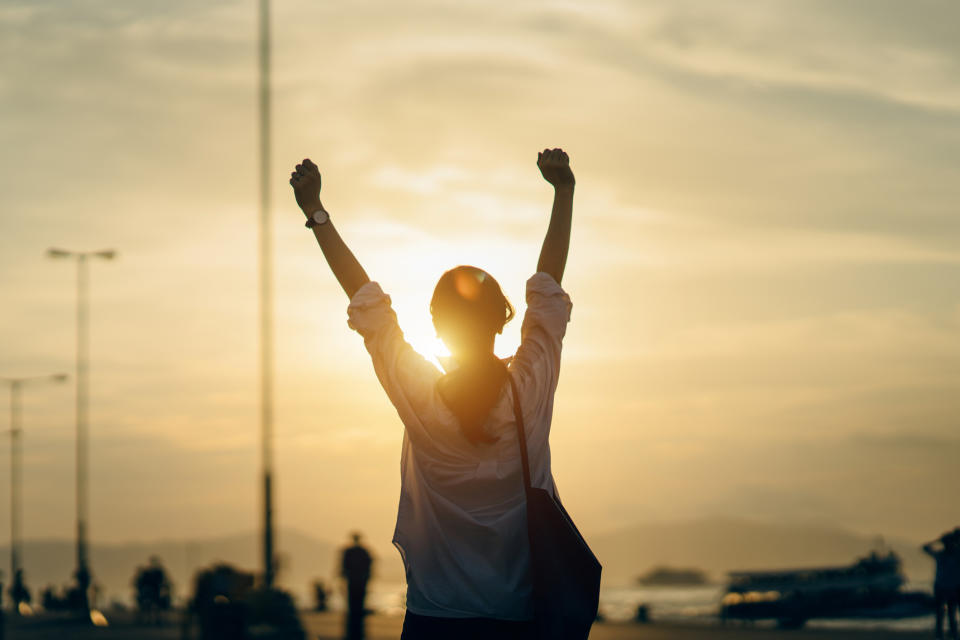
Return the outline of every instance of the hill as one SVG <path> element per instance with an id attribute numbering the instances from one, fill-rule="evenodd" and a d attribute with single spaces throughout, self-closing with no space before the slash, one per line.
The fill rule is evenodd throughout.
<path id="1" fill-rule="evenodd" d="M 217 562 L 225 562 L 247 570 L 255 570 L 260 567 L 260 539 L 254 532 L 220 537 L 189 540 L 164 540 L 115 544 L 91 544 L 90 561 L 96 582 L 104 588 L 103 603 L 116 599 L 129 603 L 132 596 L 131 582 L 138 566 L 145 565 L 151 556 L 157 555 L 173 579 L 176 598 L 187 597 L 192 590 L 192 578 L 197 570 Z M 280 530 L 278 538 L 280 557 L 279 585 L 293 592 L 303 605 L 310 605 L 309 586 L 318 577 L 329 584 L 335 573 L 339 545 L 319 540 L 295 530 Z M 24 542 L 23 561 L 28 585 L 35 594 L 48 585 L 59 586 L 68 582 L 76 565 L 75 542 L 63 540 L 29 540 Z M 402 565 L 395 551 L 374 549 L 376 576 L 385 581 L 398 583 L 403 581 Z M 9 546 L 0 547 L 0 557 L 9 558 Z"/>
<path id="2" fill-rule="evenodd" d="M 604 584 L 608 586 L 634 585 L 637 577 L 656 566 L 691 567 L 703 570 L 711 580 L 723 581 L 728 570 L 760 569 L 847 564 L 876 547 L 877 538 L 823 525 L 774 523 L 732 518 L 705 518 L 693 520 L 644 524 L 609 533 L 590 536 L 589 543 L 604 566 Z M 251 571 L 260 566 L 259 536 L 249 533 L 222 537 L 192 540 L 165 540 L 119 544 L 94 544 L 91 548 L 91 562 L 97 582 L 104 587 L 104 600 L 131 600 L 131 581 L 137 567 L 146 563 L 151 555 L 158 555 L 172 576 L 178 598 L 192 591 L 191 580 L 196 570 L 221 560 Z M 305 607 L 310 604 L 309 586 L 317 577 L 329 582 L 335 576 L 338 545 L 292 530 L 280 530 L 278 541 L 281 557 L 279 584 L 294 593 Z M 73 541 L 39 540 L 24 543 L 24 561 L 28 584 L 34 592 L 49 584 L 60 585 L 66 582 L 75 565 L 75 549 Z M 932 564 L 914 542 L 890 540 L 885 542 L 902 557 L 908 578 L 919 581 L 931 580 Z M 374 548 L 376 578 L 386 584 L 401 584 L 404 579 L 399 554 L 390 547 Z M 9 557 L 9 548 L 1 547 L 0 557 Z"/>
<path id="3" fill-rule="evenodd" d="M 605 585 L 633 585 L 637 577 L 657 565 L 696 567 L 704 571 L 714 580 L 723 581 L 728 571 L 847 564 L 877 547 L 878 538 L 850 532 L 839 528 L 821 525 L 776 523 L 730 518 L 706 518 L 695 520 L 644 524 L 611 533 L 591 536 L 588 541 L 604 566 L 603 576 Z M 886 544 L 903 558 L 905 572 L 911 580 L 931 580 L 933 565 L 914 542 L 887 540 Z"/>

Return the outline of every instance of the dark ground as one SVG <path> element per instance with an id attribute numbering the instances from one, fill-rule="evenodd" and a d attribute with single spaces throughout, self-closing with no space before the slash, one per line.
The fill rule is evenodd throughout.
<path id="1" fill-rule="evenodd" d="M 662 624 L 602 623 L 594 626 L 591 636 L 591 640 L 692 640 L 703 638 L 710 640 L 779 640 L 788 638 L 818 640 L 916 640 L 932 638 L 932 633 L 877 631 L 844 631 L 815 629 L 786 631 L 777 629 Z M 171 617 L 169 623 L 159 627 L 135 623 L 131 615 L 110 615 L 110 627 L 79 625 L 63 618 L 39 617 L 9 621 L 5 640 L 39 640 L 68 638 L 72 640 L 175 640 L 182 637 L 178 617 Z M 342 613 L 305 613 L 301 615 L 309 640 L 330 640 L 342 638 L 343 624 Z M 373 615 L 367 621 L 367 636 L 369 640 L 396 640 L 400 635 L 401 617 Z"/>

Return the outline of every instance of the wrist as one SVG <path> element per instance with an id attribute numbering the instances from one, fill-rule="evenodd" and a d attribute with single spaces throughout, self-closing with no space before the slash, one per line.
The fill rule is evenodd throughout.
<path id="1" fill-rule="evenodd" d="M 301 210 L 307 218 L 310 218 L 315 211 L 325 210 L 320 200 L 318 199 L 312 202 L 301 205 Z"/>
<path id="2" fill-rule="evenodd" d="M 307 215 L 307 221 L 305 225 L 308 228 L 313 228 L 327 224 L 330 218 L 329 213 L 320 204 L 319 207 L 315 209 Z"/>
<path id="3" fill-rule="evenodd" d="M 556 193 L 567 192 L 572 193 L 575 187 L 575 183 L 563 184 L 558 184 L 554 186 Z"/>

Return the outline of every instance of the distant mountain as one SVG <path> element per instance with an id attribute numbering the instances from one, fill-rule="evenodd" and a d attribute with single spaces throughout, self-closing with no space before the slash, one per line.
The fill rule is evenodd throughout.
<path id="1" fill-rule="evenodd" d="M 192 591 L 192 579 L 197 570 L 222 561 L 247 570 L 257 570 L 261 565 L 260 537 L 253 533 L 191 540 L 165 540 L 119 544 L 92 544 L 90 550 L 90 561 L 96 582 L 104 588 L 103 603 L 117 599 L 129 603 L 132 598 L 131 582 L 138 566 L 145 565 L 151 556 L 158 555 L 173 580 L 176 598 L 188 596 Z M 283 530 L 278 533 L 278 549 L 280 553 L 280 572 L 278 583 L 296 595 L 303 606 L 311 605 L 309 586 L 318 577 L 329 585 L 335 574 L 339 546 L 293 530 Z M 59 586 L 67 583 L 76 565 L 75 542 L 60 540 L 30 540 L 24 542 L 23 561 L 28 585 L 36 596 L 47 585 Z M 376 577 L 388 582 L 401 583 L 403 579 L 402 565 L 396 552 L 388 553 L 374 551 Z M 9 558 L 9 546 L 0 547 L 0 558 Z M 4 582 L 8 584 L 9 572 L 4 562 Z"/>
<path id="2" fill-rule="evenodd" d="M 644 524 L 610 533 L 591 536 L 588 541 L 604 566 L 603 577 L 605 586 L 635 585 L 637 578 L 656 566 L 693 567 L 704 571 L 709 579 L 723 581 L 728 571 L 847 564 L 875 547 L 878 539 L 827 526 L 775 523 L 729 518 L 707 518 L 695 520 Z M 258 535 L 251 533 L 215 538 L 92 545 L 90 555 L 96 581 L 104 587 L 104 601 L 131 599 L 131 582 L 137 567 L 147 563 L 151 555 L 159 556 L 172 577 L 178 598 L 192 592 L 192 578 L 196 570 L 221 560 L 250 571 L 260 568 L 260 543 Z M 281 554 L 279 584 L 294 593 L 302 606 L 310 606 L 309 584 L 319 577 L 329 584 L 335 575 L 339 545 L 317 539 L 294 530 L 280 530 L 277 543 Z M 28 585 L 36 593 L 47 584 L 66 584 L 75 565 L 75 547 L 73 541 L 26 541 L 23 556 Z M 931 580 L 933 565 L 912 541 L 886 540 L 887 544 L 902 557 L 906 574 L 915 581 Z M 403 584 L 403 569 L 398 553 L 391 548 L 374 549 L 376 579 L 389 584 Z M 0 546 L 0 559 L 9 558 L 9 548 Z"/>
<path id="3" fill-rule="evenodd" d="M 658 565 L 696 567 L 706 572 L 711 579 L 723 581 L 728 571 L 847 564 L 876 547 L 878 539 L 827 526 L 775 523 L 729 518 L 707 518 L 687 521 L 645 524 L 606 534 L 592 536 L 587 540 L 603 565 L 603 580 L 606 585 L 631 585 L 641 575 Z M 886 544 L 902 557 L 905 572 L 911 580 L 932 580 L 932 564 L 915 543 L 897 540 L 885 540 Z"/>

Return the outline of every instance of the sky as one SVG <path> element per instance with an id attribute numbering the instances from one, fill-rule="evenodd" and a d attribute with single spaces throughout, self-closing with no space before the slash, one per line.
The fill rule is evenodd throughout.
<path id="1" fill-rule="evenodd" d="M 346 298 L 329 271 L 285 182 L 295 163 L 309 156 L 322 168 L 324 204 L 369 274 L 390 293 L 408 338 L 429 356 L 437 349 L 427 307 L 437 277 L 455 264 L 477 264 L 495 275 L 522 316 L 525 279 L 532 274 L 549 217 L 551 193 L 535 167 L 537 150 L 558 145 L 569 152 L 577 181 L 571 251 L 563 284 L 574 300 L 552 430 L 554 474 L 565 504 L 587 536 L 641 523 L 717 516 L 820 522 L 868 534 L 925 541 L 958 524 L 956 489 L 960 484 L 960 86 L 960 4 L 946 0 L 775 0 L 598 2 L 319 2 L 274 1 L 272 207 L 275 255 L 276 493 L 278 524 L 335 541 L 360 528 L 375 546 L 388 546 L 396 513 L 402 427 L 376 380 L 361 341 L 346 325 Z M 252 1 L 8 0 L 0 10 L 0 377 L 70 372 L 75 368 L 75 266 L 43 256 L 49 247 L 118 250 L 117 260 L 91 263 L 90 536 L 104 542 L 209 536 L 255 529 L 259 523 L 259 407 L 257 267 L 256 7 Z M 70 538 L 74 530 L 74 386 L 32 385 L 24 391 L 24 536 Z M 498 341 L 497 352 L 509 356 L 519 343 L 519 318 Z M 7 428 L 8 396 L 0 392 L 0 426 Z M 10 499 L 0 486 L 0 522 L 6 522 Z"/>

